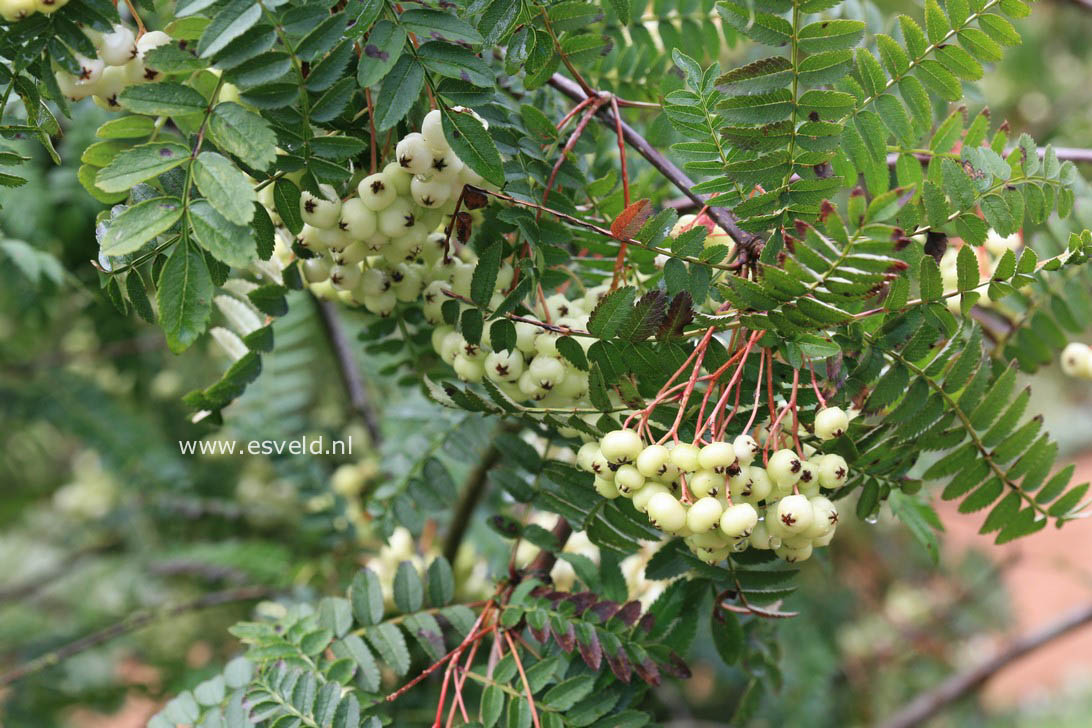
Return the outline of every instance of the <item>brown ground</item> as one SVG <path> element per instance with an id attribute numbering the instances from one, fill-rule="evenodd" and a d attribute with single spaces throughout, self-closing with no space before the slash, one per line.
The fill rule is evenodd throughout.
<path id="1" fill-rule="evenodd" d="M 1054 620 L 1067 611 L 1092 601 L 1092 521 L 1073 521 L 1060 530 L 1051 526 L 1030 537 L 994 547 L 992 537 L 980 536 L 977 531 L 985 517 L 985 512 L 968 516 L 957 512 L 955 503 L 937 500 L 936 506 L 947 529 L 945 548 L 951 554 L 970 547 L 980 548 L 998 562 L 1013 560 L 1005 569 L 1003 579 L 1010 593 L 1014 623 L 1008 634 L 999 636 L 998 645 L 1013 635 L 1024 633 Z M 1009 705 L 1022 699 L 1056 689 L 1076 675 L 1092 676 L 1092 624 L 1067 636 L 1014 663 L 990 679 L 985 688 L 986 700 L 996 705 Z M 1092 479 L 1092 453 L 1077 458 L 1076 483 Z"/>

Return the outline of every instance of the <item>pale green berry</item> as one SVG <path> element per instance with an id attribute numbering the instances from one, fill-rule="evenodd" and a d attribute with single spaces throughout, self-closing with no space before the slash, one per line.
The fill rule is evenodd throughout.
<path id="1" fill-rule="evenodd" d="M 810 497 L 818 495 L 820 486 L 819 482 L 818 465 L 812 461 L 802 459 L 801 464 L 800 478 L 797 484 L 800 493 Z"/>
<path id="2" fill-rule="evenodd" d="M 713 471 L 719 473 L 724 473 L 736 460 L 734 447 L 730 444 L 723 442 L 714 442 L 701 448 L 698 459 L 701 469 Z"/>
<path id="3" fill-rule="evenodd" d="M 636 510 L 646 514 L 648 504 L 652 497 L 657 494 L 662 493 L 670 495 L 671 490 L 661 483 L 653 481 L 646 481 L 646 484 L 639 490 L 631 495 L 631 500 Z"/>
<path id="4" fill-rule="evenodd" d="M 849 420 L 847 415 L 840 407 L 829 407 L 819 411 L 816 415 L 814 425 L 816 436 L 823 440 L 829 440 L 842 436 L 848 430 Z"/>
<path id="5" fill-rule="evenodd" d="M 699 499 L 690 506 L 686 515 L 686 525 L 695 534 L 707 532 L 719 522 L 723 510 L 719 501 L 714 497 L 707 496 Z"/>
<path id="6" fill-rule="evenodd" d="M 814 520 L 814 512 L 807 497 L 800 495 L 793 495 L 782 498 L 774 506 L 774 514 L 778 524 L 778 530 L 787 536 L 801 535 L 807 532 Z"/>
<path id="7" fill-rule="evenodd" d="M 635 464 L 639 472 L 647 478 L 660 477 L 667 472 L 671 452 L 665 446 L 654 444 L 643 449 L 637 457 Z"/>
<path id="8" fill-rule="evenodd" d="M 613 499 L 619 497 L 620 493 L 614 482 L 597 476 L 594 481 L 595 488 L 597 493 L 607 499 Z"/>
<path id="9" fill-rule="evenodd" d="M 724 510 L 719 522 L 721 532 L 727 537 L 733 539 L 744 539 L 751 535 L 758 521 L 758 512 L 750 503 L 739 503 L 730 506 Z"/>
<path id="10" fill-rule="evenodd" d="M 750 436 L 742 433 L 733 440 L 733 449 L 738 463 L 742 466 L 747 466 L 751 464 L 759 451 L 759 447 L 756 441 Z"/>
<path id="11" fill-rule="evenodd" d="M 338 290 L 351 290 L 360 282 L 361 272 L 359 267 L 355 265 L 341 266 L 343 265 L 333 265 L 330 270 L 330 281 L 334 288 Z"/>
<path id="12" fill-rule="evenodd" d="M 576 457 L 577 466 L 586 471 L 592 472 L 592 463 L 595 456 L 599 452 L 598 444 L 593 442 L 589 442 L 582 445 L 577 452 Z M 489 357 L 487 357 L 487 362 L 489 361 Z"/>
<path id="13" fill-rule="evenodd" d="M 758 521 L 753 528 L 750 536 L 748 540 L 752 547 L 763 550 L 771 550 L 781 545 L 781 541 L 779 537 L 770 533 L 768 529 L 766 521 Z"/>
<path id="14" fill-rule="evenodd" d="M 386 179 L 393 187 L 397 196 L 406 197 L 410 195 L 410 187 L 412 179 L 412 175 L 404 171 L 396 161 L 392 161 L 385 166 L 382 172 Z"/>
<path id="15" fill-rule="evenodd" d="M 767 499 L 773 491 L 774 485 L 766 470 L 758 466 L 749 466 L 749 475 L 751 482 L 751 488 L 752 492 L 750 502 L 757 503 Z"/>
<path id="16" fill-rule="evenodd" d="M 728 486 L 730 495 L 733 500 L 752 500 L 753 486 L 753 481 L 751 474 L 753 468 L 749 467 L 743 467 L 740 472 L 728 478 Z"/>
<path id="17" fill-rule="evenodd" d="M 382 211 L 398 199 L 398 192 L 386 173 L 381 172 L 364 177 L 358 185 L 358 195 L 366 207 L 376 212 Z"/>
<path id="18" fill-rule="evenodd" d="M 516 334 L 516 345 L 519 350 L 525 353 L 531 354 L 536 352 L 535 340 L 541 328 L 532 324 L 524 322 L 518 322 L 515 324 Z"/>
<path id="19" fill-rule="evenodd" d="M 361 274 L 360 280 L 358 288 L 362 296 L 377 296 L 385 292 L 391 288 L 391 281 L 387 271 L 379 268 L 369 268 Z"/>
<path id="20" fill-rule="evenodd" d="M 358 242 L 354 242 L 339 251 L 334 252 L 331 256 L 336 263 L 340 265 L 358 264 L 368 257 L 369 252 L 366 246 L 362 243 Z"/>
<path id="21" fill-rule="evenodd" d="M 555 393 L 564 398 L 575 400 L 582 398 L 587 392 L 589 384 L 589 378 L 588 373 L 577 370 L 570 366 L 566 366 L 564 378 L 554 389 Z"/>
<path id="22" fill-rule="evenodd" d="M 624 463 L 633 462 L 642 451 L 643 445 L 641 438 L 636 431 L 628 429 L 621 429 L 607 433 L 601 440 L 600 447 L 603 454 L 610 463 Z M 560 366 L 560 362 L 555 359 L 551 360 L 555 362 Z"/>
<path id="23" fill-rule="evenodd" d="M 421 133 L 424 139 L 431 149 L 438 150 L 442 150 L 450 147 L 444 135 L 442 127 L 442 119 L 440 110 L 436 109 L 431 111 L 424 117 L 421 127 Z"/>
<path id="24" fill-rule="evenodd" d="M 301 191 L 300 200 L 300 208 L 301 216 L 304 222 L 317 228 L 328 229 L 337 227 L 339 222 L 342 204 L 333 187 L 329 185 L 324 184 L 319 186 L 320 195 L 316 195 L 307 190 Z"/>
<path id="25" fill-rule="evenodd" d="M 533 358 L 527 368 L 527 372 L 539 388 L 547 391 L 551 390 L 563 380 L 565 373 L 564 366 L 558 358 L 539 355 Z"/>
<path id="26" fill-rule="evenodd" d="M 613 479 L 615 470 L 610 467 L 610 462 L 603 454 L 601 448 L 597 446 L 597 450 L 591 461 L 592 465 L 591 469 L 594 474 L 605 479 Z"/>
<path id="27" fill-rule="evenodd" d="M 800 548 L 793 548 L 784 544 L 774 549 L 776 555 L 788 563 L 795 563 L 805 561 L 811 557 L 813 549 L 812 545 L 809 543 Z"/>
<path id="28" fill-rule="evenodd" d="M 623 464 L 615 471 L 614 478 L 614 482 L 619 492 L 623 495 L 629 496 L 642 488 L 645 483 L 645 478 L 632 464 Z"/>
<path id="29" fill-rule="evenodd" d="M 423 281 L 417 265 L 402 264 L 395 267 L 391 272 L 393 284 L 392 288 L 399 301 L 408 302 L 417 300 L 423 288 Z"/>
<path id="30" fill-rule="evenodd" d="M 304 276 L 307 281 L 311 283 L 316 283 L 327 280 L 329 277 L 332 264 L 330 260 L 322 256 L 318 256 L 313 258 L 303 260 L 301 265 Z"/>
<path id="31" fill-rule="evenodd" d="M 416 219 L 411 202 L 403 198 L 397 198 L 378 213 L 377 218 L 378 232 L 389 238 L 400 238 L 407 229 L 414 226 Z"/>
<path id="32" fill-rule="evenodd" d="M 793 451 L 789 449 L 782 449 L 773 453 L 769 458 L 766 466 L 766 470 L 772 480 L 782 489 L 790 488 L 797 483 L 800 477 L 802 465 L 800 457 Z"/>
<path id="33" fill-rule="evenodd" d="M 1092 377 L 1092 348 L 1085 344 L 1074 342 L 1067 345 L 1061 354 L 1060 361 L 1063 372 L 1069 376 L 1088 378 Z"/>
<path id="34" fill-rule="evenodd" d="M 352 197 L 341 204 L 339 227 L 354 240 L 361 241 L 371 238 L 377 231 L 377 214 L 372 210 L 358 197 Z"/>
<path id="35" fill-rule="evenodd" d="M 667 493 L 656 493 L 647 503 L 647 514 L 652 524 L 661 530 L 670 533 L 676 533 L 686 527 L 687 515 L 686 509 L 674 496 Z"/>
<path id="36" fill-rule="evenodd" d="M 372 313 L 384 317 L 389 316 L 393 311 L 397 303 L 397 299 L 393 291 L 387 291 L 377 296 L 364 296 L 362 302 L 366 309 Z"/>
<path id="37" fill-rule="evenodd" d="M 828 489 L 835 489 L 840 487 L 845 484 L 849 473 L 847 463 L 841 456 L 834 454 L 828 454 L 821 457 L 818 462 L 819 468 L 819 481 L 821 486 Z"/>
<path id="38" fill-rule="evenodd" d="M 697 532 L 687 540 L 691 548 L 711 551 L 718 550 L 730 545 L 731 540 L 727 537 L 718 529 L 712 528 L 704 532 Z"/>
<path id="39" fill-rule="evenodd" d="M 524 361 L 523 356 L 519 351 L 490 352 L 485 361 L 486 375 L 491 381 L 497 382 L 502 381 L 513 382 L 517 381 L 524 370 Z"/>
<path id="40" fill-rule="evenodd" d="M 425 181 L 418 177 L 414 177 L 411 183 L 411 195 L 415 203 L 425 208 L 439 208 L 448 202 L 451 192 L 450 186 L 441 180 L 434 178 Z"/>
<path id="41" fill-rule="evenodd" d="M 435 327 L 431 335 L 430 340 L 433 350 L 438 354 L 442 353 L 444 339 L 449 334 L 454 333 L 454 328 L 448 324 Z"/>
<path id="42" fill-rule="evenodd" d="M 412 132 L 401 139 L 396 146 L 396 159 L 399 165 L 404 172 L 414 175 L 430 176 L 432 171 L 431 166 L 433 154 L 422 134 L 416 132 Z"/>
<path id="43" fill-rule="evenodd" d="M 813 539 L 812 543 L 813 547 L 825 547 L 829 545 L 835 534 L 837 528 L 831 528 L 828 532 L 821 536 Z"/>
<path id="44" fill-rule="evenodd" d="M 462 335 L 457 332 L 453 331 L 446 335 L 441 343 L 441 347 L 439 352 L 442 360 L 449 365 L 453 364 L 455 358 L 462 350 L 466 342 Z"/>
<path id="45" fill-rule="evenodd" d="M 138 52 L 133 31 L 126 26 L 118 24 L 113 26 L 112 31 L 105 33 L 101 36 L 101 45 L 99 49 L 99 56 L 107 66 L 122 66 L 136 57 Z"/>
<path id="46" fill-rule="evenodd" d="M 813 523 L 805 534 L 811 539 L 823 538 L 827 533 L 835 529 L 839 518 L 838 511 L 834 503 L 824 496 L 817 496 L 809 499 L 813 510 Z"/>
<path id="47" fill-rule="evenodd" d="M 707 496 L 715 496 L 721 492 L 725 479 L 724 475 L 715 473 L 710 470 L 700 470 L 687 478 L 687 485 L 691 495 L 695 498 L 703 498 Z"/>
<path id="48" fill-rule="evenodd" d="M 700 452 L 699 448 L 693 444 L 685 443 L 677 443 L 670 449 L 671 453 L 671 463 L 677 467 L 682 473 L 691 473 L 697 471 L 699 468 L 698 460 Z"/>

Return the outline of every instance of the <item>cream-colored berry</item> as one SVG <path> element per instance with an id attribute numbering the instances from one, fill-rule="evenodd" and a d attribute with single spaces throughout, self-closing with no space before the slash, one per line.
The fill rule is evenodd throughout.
<path id="1" fill-rule="evenodd" d="M 724 510 L 719 523 L 721 532 L 727 537 L 733 539 L 742 539 L 751 536 L 758 522 L 758 512 L 750 503 L 739 503 L 728 507 Z"/>
<path id="2" fill-rule="evenodd" d="M 802 535 L 810 528 L 814 520 L 814 514 L 810 501 L 803 495 L 792 495 L 781 499 L 774 505 L 774 513 L 779 531 L 787 535 Z"/>
<path id="3" fill-rule="evenodd" d="M 737 460 L 741 466 L 750 465 L 758 454 L 759 448 L 758 443 L 749 435 L 742 434 L 735 438 L 733 442 L 733 447 Z"/>
<path id="4" fill-rule="evenodd" d="M 647 478 L 659 477 L 666 474 L 670 459 L 670 451 L 664 446 L 655 444 L 644 448 L 637 457 L 635 463 L 638 471 Z"/>
<path id="5" fill-rule="evenodd" d="M 622 463 L 634 461 L 644 448 L 641 438 L 636 431 L 628 429 L 622 429 L 607 433 L 601 440 L 600 447 L 604 456 L 612 463 Z M 561 367 L 560 361 L 556 359 L 550 359 L 555 362 Z M 536 357 L 536 361 L 541 357 Z M 563 375 L 563 371 L 559 377 Z"/>
<path id="6" fill-rule="evenodd" d="M 829 407 L 821 410 L 816 414 L 814 425 L 816 436 L 823 440 L 829 440 L 842 436 L 848 430 L 849 420 L 847 415 L 840 407 Z"/>
<path id="7" fill-rule="evenodd" d="M 782 449 L 775 452 L 769 457 L 766 468 L 767 472 L 772 480 L 782 489 L 790 488 L 798 482 L 801 474 L 801 458 L 791 449 Z"/>
<path id="8" fill-rule="evenodd" d="M 811 539 L 820 539 L 836 528 L 839 518 L 838 511 L 834 503 L 824 496 L 817 496 L 809 499 L 813 510 L 813 523 L 805 534 Z"/>
<path id="9" fill-rule="evenodd" d="M 631 495 L 642 488 L 645 483 L 645 477 L 632 465 L 627 463 L 622 465 L 615 471 L 614 478 L 615 485 L 620 494 L 628 496 Z"/>
<path id="10" fill-rule="evenodd" d="M 715 496 L 723 490 L 725 480 L 725 476 L 709 470 L 701 470 L 687 477 L 687 485 L 691 495 L 696 498 L 702 498 L 708 496 Z"/>
<path id="11" fill-rule="evenodd" d="M 848 477 L 848 466 L 845 460 L 841 456 L 834 454 L 828 454 L 821 457 L 818 462 L 819 468 L 819 481 L 821 486 L 828 489 L 833 489 L 838 488 L 845 484 Z"/>
<path id="12" fill-rule="evenodd" d="M 698 458 L 701 469 L 722 473 L 726 472 L 727 468 L 737 460 L 734 448 L 731 444 L 724 442 L 715 442 L 702 447 Z"/>
<path id="13" fill-rule="evenodd" d="M 686 514 L 686 525 L 694 534 L 703 533 L 709 531 L 720 521 L 723 509 L 719 501 L 714 497 L 707 496 L 699 499 L 691 505 Z"/>
<path id="14" fill-rule="evenodd" d="M 677 443 L 674 447 L 670 448 L 671 454 L 671 463 L 676 466 L 679 470 L 685 473 L 696 472 L 699 468 L 698 460 L 700 452 L 699 448 L 693 444 L 685 443 Z"/>
<path id="15" fill-rule="evenodd" d="M 685 508 L 672 494 L 666 493 L 656 493 L 647 503 L 647 514 L 652 524 L 663 531 L 670 533 L 678 532 L 686 526 L 687 516 Z"/>

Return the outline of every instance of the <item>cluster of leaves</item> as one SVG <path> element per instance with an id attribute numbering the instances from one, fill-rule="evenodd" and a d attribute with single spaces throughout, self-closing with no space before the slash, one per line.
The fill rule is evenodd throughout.
<path id="1" fill-rule="evenodd" d="M 531 312 L 537 290 L 608 281 L 621 238 L 634 276 L 599 302 L 584 332 L 564 332 L 557 349 L 572 365 L 589 372 L 591 410 L 561 411 L 516 405 L 493 385 L 458 387 L 435 359 L 420 311 L 371 324 L 362 335 L 372 354 L 392 357 L 379 372 L 411 385 L 425 375 L 433 398 L 456 409 L 517 419 L 552 446 L 566 427 L 594 436 L 619 426 L 614 411 L 644 405 L 688 357 L 696 332 L 718 328 L 703 362 L 709 372 L 728 360 L 727 331 L 764 331 L 761 345 L 780 354 L 767 371 L 769 390 L 787 400 L 793 369 L 825 361 L 833 402 L 865 413 L 832 448 L 847 458 L 855 477 L 838 496 L 858 493 L 857 514 L 870 518 L 885 500 L 929 546 L 936 515 L 913 494 L 922 479 L 943 479 L 965 512 L 992 507 L 983 528 L 1004 541 L 1073 517 L 1088 486 L 1065 490 L 1072 470 L 1050 476 L 1057 450 L 1035 418 L 1022 422 L 1030 394 L 1017 390 L 1015 360 L 1026 371 L 1046 363 L 1089 308 L 1087 296 L 1056 302 L 1087 279 L 1088 233 L 1075 233 L 1053 251 L 1007 253 L 984 281 L 969 246 L 1068 214 L 1080 181 L 1075 168 L 1023 134 L 1012 148 L 1005 125 L 991 135 L 990 114 L 947 110 L 1017 36 L 1008 20 L 1027 9 L 1017 0 L 926 0 L 923 24 L 902 16 L 893 35 L 873 35 L 834 0 L 655 2 L 648 16 L 642 2 L 482 2 L 434 9 L 372 0 L 347 5 L 266 0 L 180 0 L 167 30 L 176 42 L 155 49 L 145 61 L 166 79 L 126 89 L 117 100 L 128 114 L 104 124 L 83 156 L 78 180 L 109 209 L 98 220 L 101 282 L 112 302 L 162 326 L 172 352 L 189 348 L 213 321 L 217 291 L 243 298 L 268 319 L 243 339 L 249 350 L 216 384 L 187 396 L 190 408 L 217 413 L 258 377 L 275 325 L 302 284 L 296 265 L 273 259 L 277 231 L 258 195 L 268 191 L 289 238 L 301 231 L 300 194 L 331 183 L 341 194 L 391 156 L 392 141 L 416 127 L 430 103 L 442 111 L 446 136 L 461 159 L 510 198 L 490 203 L 468 242 L 480 255 L 468 310 L 451 301 L 443 315 L 472 343 L 487 337 L 497 351 L 515 345 L 514 316 Z M 480 453 L 504 498 L 561 515 L 602 549 L 601 563 L 563 552 L 586 591 L 565 595 L 522 582 L 506 602 L 505 628 L 526 628 L 544 650 L 524 664 L 545 725 L 642 725 L 640 686 L 672 671 L 694 637 L 693 603 L 709 609 L 720 656 L 762 675 L 774 658 L 749 639 L 755 618 L 738 619 L 735 608 L 766 616 L 791 592 L 792 571 L 769 564 L 766 553 L 744 552 L 718 568 L 704 565 L 676 543 L 663 547 L 647 566 L 648 579 L 679 579 L 643 618 L 624 592 L 617 561 L 659 536 L 625 498 L 609 502 L 594 493 L 591 476 L 472 416 L 466 430 L 445 433 L 368 504 L 382 533 L 404 524 L 415 533 L 456 500 L 455 479 L 436 451 Z M 424 586 L 411 565 L 399 568 L 393 589 L 398 615 L 387 617 L 376 575 L 361 571 L 345 598 L 330 598 L 271 622 L 241 624 L 234 633 L 250 646 L 246 660 L 168 706 L 162 721 L 358 725 L 380 699 L 380 663 L 404 678 L 418 660 L 435 661 L 470 632 L 474 612 L 451 602 L 450 568 L 436 560 Z M 565 141 L 556 124 L 572 106 L 548 84 L 562 68 L 601 89 L 662 101 L 669 125 L 627 110 L 652 138 L 684 140 L 671 147 L 714 207 L 731 208 L 744 231 L 762 234 L 746 247 L 706 246 L 704 226 L 670 239 L 677 215 L 672 209 L 601 235 L 624 207 L 612 132 L 591 125 L 559 166 L 547 204 L 569 220 L 520 205 L 542 201 Z M 28 122 L 2 131 L 37 134 L 46 144 L 57 127 L 43 97 L 66 109 L 51 75 L 85 42 L 74 20 L 100 29 L 117 18 L 110 3 L 82 0 L 5 33 L 0 82 L 21 98 Z M 497 664 L 481 694 L 481 723 L 528 724 L 530 711 L 514 659 Z M 999 343 L 977 322 L 983 290 L 990 302 L 1020 300 L 1021 312 Z M 779 51 L 723 73 L 717 59 L 737 34 Z M 556 552 L 561 546 L 549 532 L 499 514 L 491 523 L 501 533 Z M 944 292 L 937 263 L 948 236 L 961 238 L 958 292 Z M 666 188 L 651 166 L 630 158 L 631 194 L 662 199 Z M 513 257 L 520 280 L 498 309 L 486 308 L 502 261 Z M 756 361 L 742 369 L 740 418 L 751 416 L 761 382 Z M 651 426 L 664 432 L 680 414 L 667 404 L 654 412 Z M 679 435 L 694 435 L 696 411 L 686 411 Z M 806 415 L 819 400 L 804 390 L 797 404 Z M 962 297 L 959 316 L 944 303 L 954 293 Z M 702 39 L 700 50 L 679 48 L 689 36 Z M 490 128 L 457 109 L 472 106 Z M 0 165 L 22 161 L 1 151 Z M 577 338 L 596 339 L 585 353 Z"/>

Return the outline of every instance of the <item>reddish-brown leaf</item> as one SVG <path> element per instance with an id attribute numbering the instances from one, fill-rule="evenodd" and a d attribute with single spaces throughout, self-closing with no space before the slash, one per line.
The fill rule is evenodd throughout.
<path id="1" fill-rule="evenodd" d="M 611 234 L 618 239 L 624 240 L 633 238 L 652 214 L 651 202 L 647 199 L 641 199 L 625 208 L 611 224 Z"/>

